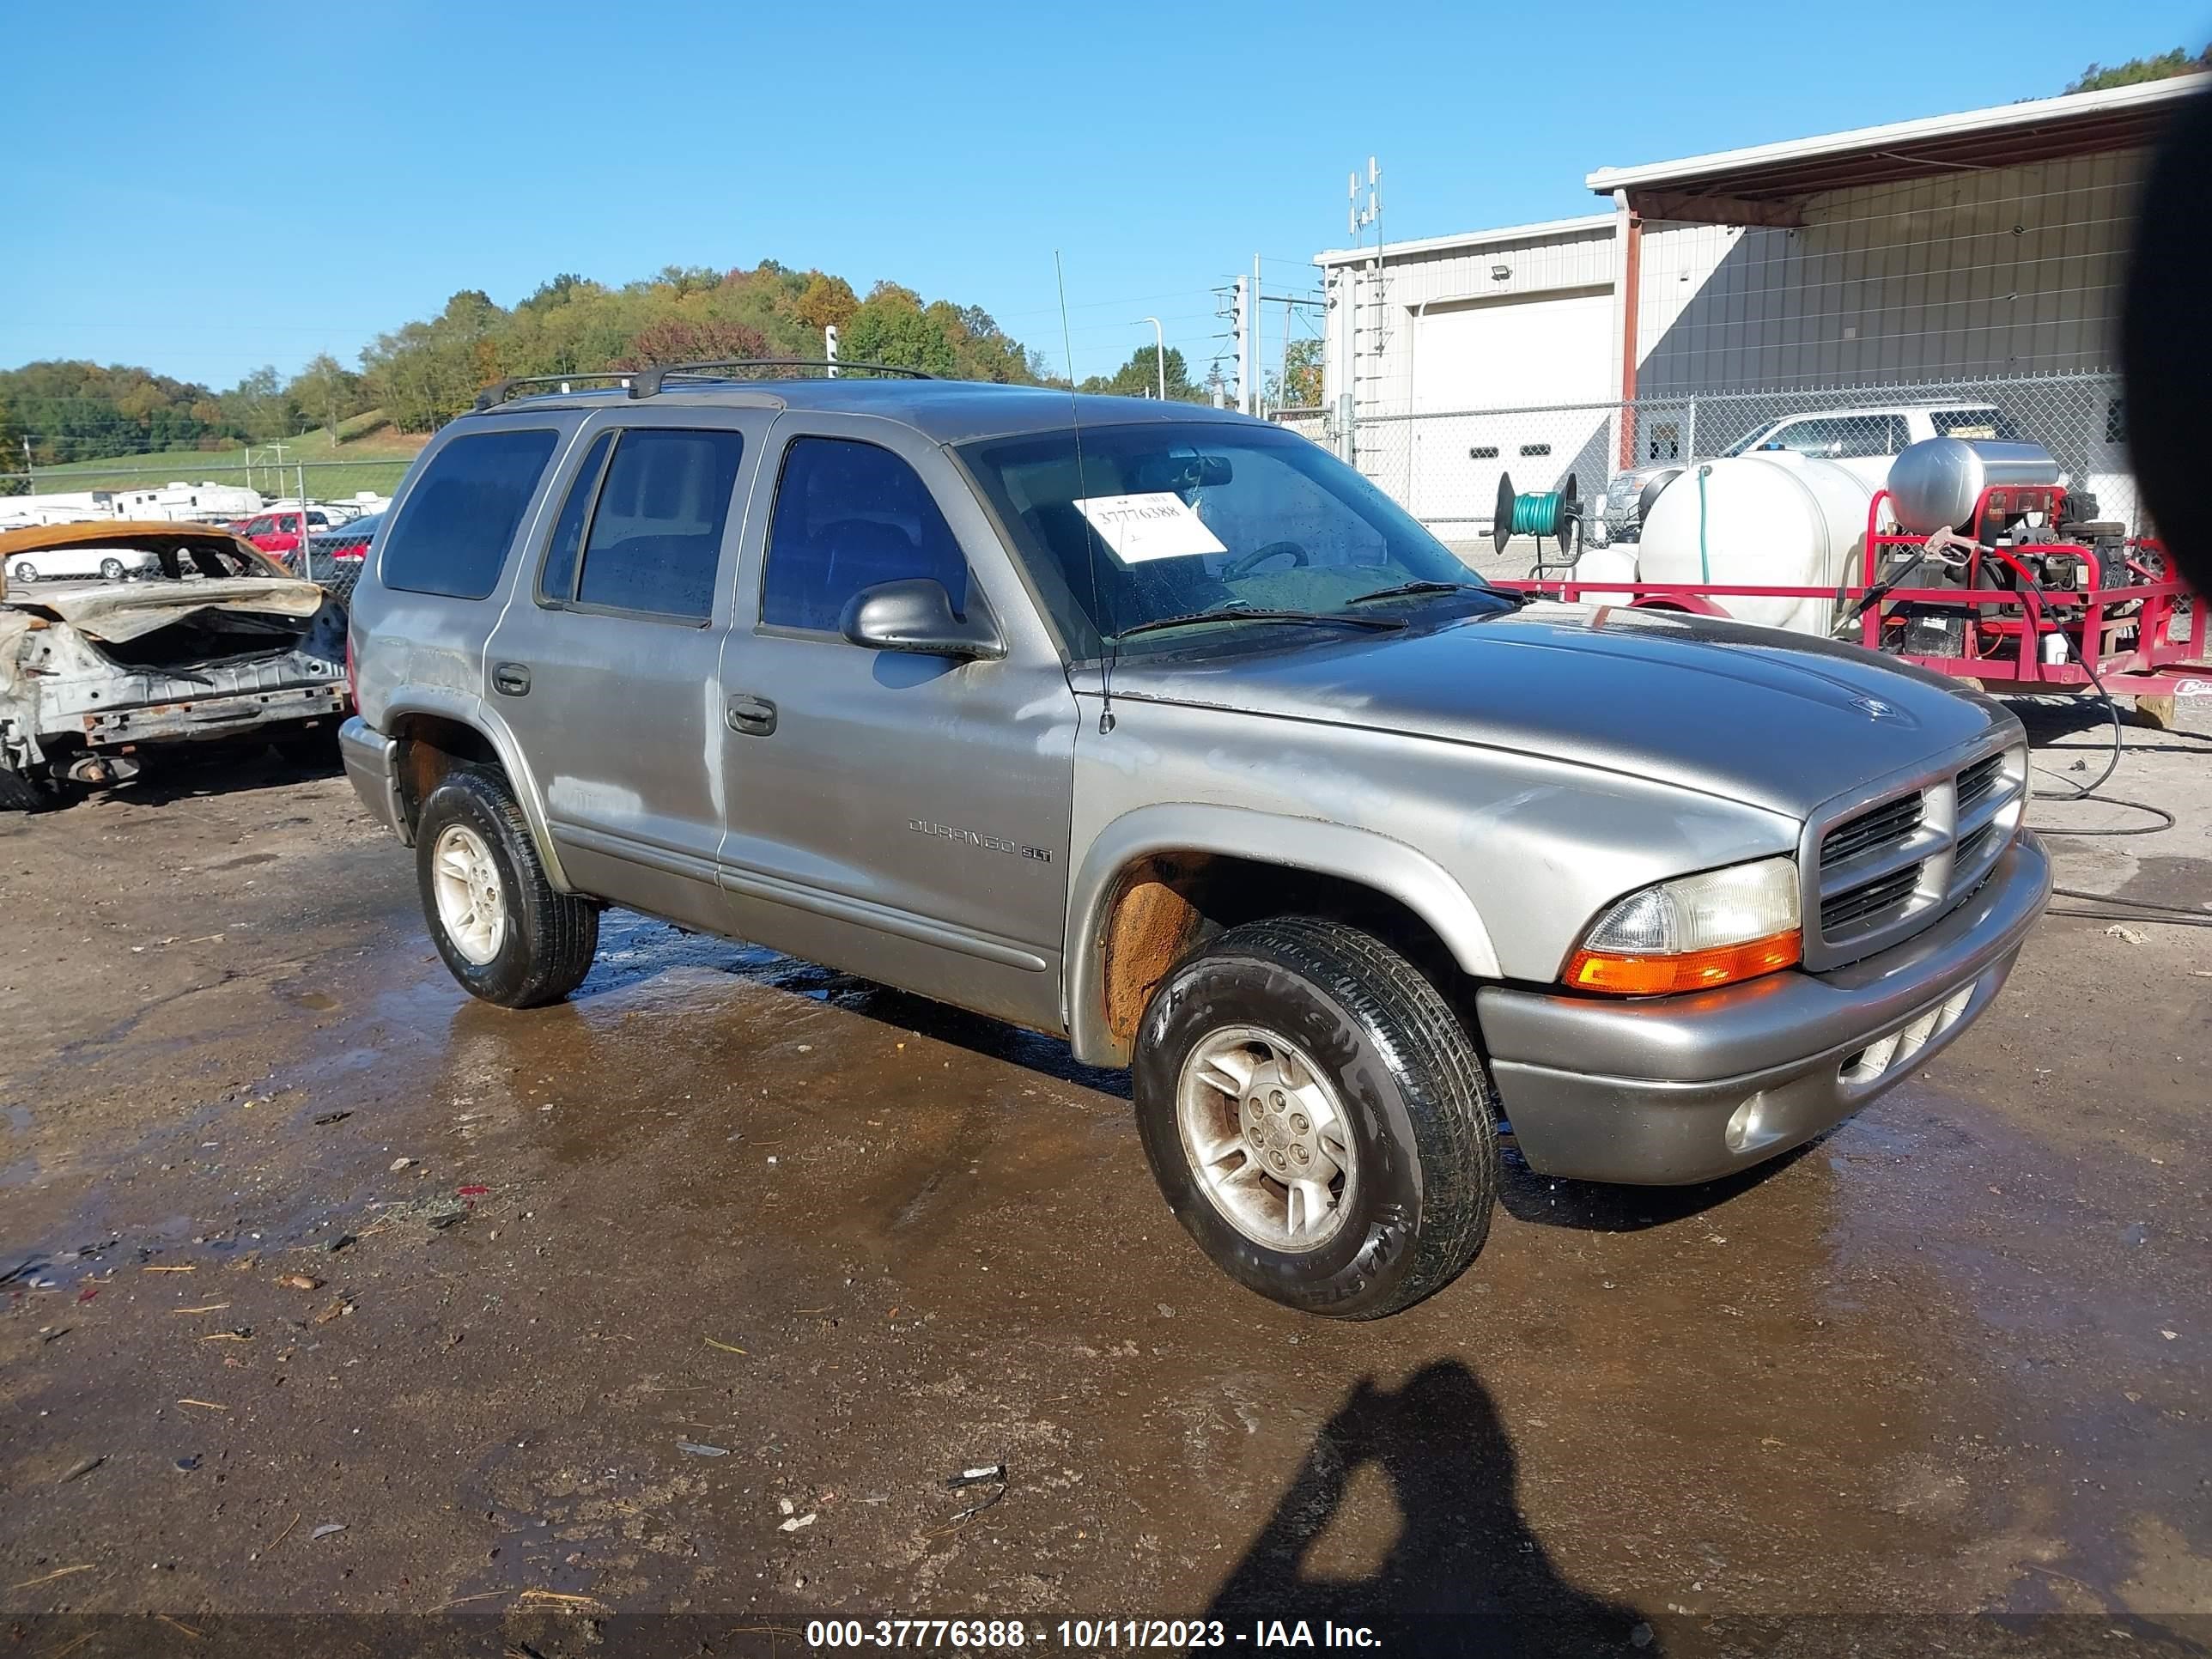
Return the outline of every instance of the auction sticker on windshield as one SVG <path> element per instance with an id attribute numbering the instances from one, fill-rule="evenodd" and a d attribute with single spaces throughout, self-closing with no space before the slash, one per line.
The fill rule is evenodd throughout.
<path id="1" fill-rule="evenodd" d="M 1073 502 L 1121 563 L 1132 564 L 1164 558 L 1225 553 L 1227 549 L 1187 503 L 1173 493 L 1163 492 L 1078 498 Z"/>

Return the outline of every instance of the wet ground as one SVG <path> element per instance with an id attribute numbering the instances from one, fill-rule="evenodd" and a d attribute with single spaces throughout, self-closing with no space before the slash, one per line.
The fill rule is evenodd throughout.
<path id="1" fill-rule="evenodd" d="M 283 1651 L 574 1651 L 798 1652 L 817 1618 L 1021 1619 L 1032 1648 L 1070 1645 L 1061 1620 L 1218 1619 L 1232 1650 L 1297 1619 L 1387 1629 L 1390 1651 L 2169 1653 L 2212 1640 L 2212 1206 L 2205 1162 L 2212 932 L 2112 918 L 2062 899 L 1993 1013 L 1921 1076 L 1803 1153 L 1734 1183 L 1681 1192 L 1575 1188 L 1517 1173 L 1486 1254 L 1457 1285 L 1389 1322 L 1342 1327 L 1279 1311 L 1215 1275 L 1169 1218 L 1145 1170 L 1120 1077 L 1073 1066 L 1064 1046 L 741 946 L 611 916 L 598 969 L 573 1003 L 521 1015 L 467 1002 L 425 941 L 408 853 L 366 828 L 343 782 L 253 761 L 210 765 L 40 818 L 0 820 L 0 1567 L 8 1652 L 225 1651 L 259 1635 Z M 2114 790 L 2180 816 L 2156 836 L 2058 842 L 2065 884 L 2192 908 L 2212 900 L 2212 742 L 2136 730 Z M 2098 726 L 2041 717 L 2042 763 L 2062 780 L 2106 739 Z M 2142 816 L 2096 805 L 2038 807 L 2045 824 L 2118 825 Z"/>

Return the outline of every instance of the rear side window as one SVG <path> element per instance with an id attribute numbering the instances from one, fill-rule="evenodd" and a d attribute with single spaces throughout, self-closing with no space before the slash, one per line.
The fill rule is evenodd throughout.
<path id="1" fill-rule="evenodd" d="M 956 538 L 920 476 L 899 456 L 874 444 L 839 439 L 799 437 L 788 447 L 777 492 L 763 580 L 762 620 L 765 624 L 834 632 L 846 601 L 869 586 L 894 580 L 927 577 L 945 586 L 957 615 L 965 616 L 969 569 Z"/>
<path id="2" fill-rule="evenodd" d="M 496 586 L 509 545 L 560 435 L 551 429 L 525 429 L 488 433 L 454 440 L 440 451 L 410 493 L 386 539 L 380 563 L 381 580 L 389 588 L 471 599 L 486 599 Z"/>
<path id="3" fill-rule="evenodd" d="M 589 510 L 574 599 L 577 604 L 703 623 L 711 614 L 715 575 L 743 447 L 742 435 L 736 431 L 641 428 L 620 432 Z M 562 515 L 564 530 L 576 505 L 574 491 Z M 556 574 L 549 559 L 549 596 L 561 597 L 550 585 Z M 561 552 L 557 531 L 553 557 Z"/>

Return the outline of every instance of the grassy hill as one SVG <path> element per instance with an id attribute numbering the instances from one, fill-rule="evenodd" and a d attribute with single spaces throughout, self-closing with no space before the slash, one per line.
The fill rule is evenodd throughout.
<path id="1" fill-rule="evenodd" d="M 286 441 L 280 479 L 269 446 L 253 446 L 251 483 L 267 495 L 289 495 L 295 488 L 295 464 L 305 464 L 308 494 L 321 498 L 345 497 L 364 489 L 388 493 L 428 440 L 424 434 L 402 434 L 365 416 L 343 424 L 342 428 L 360 434 L 334 443 L 328 431 L 319 428 Z M 247 483 L 246 453 L 242 447 L 220 451 L 190 449 L 37 467 L 36 487 L 41 493 L 142 487 L 175 481 Z"/>

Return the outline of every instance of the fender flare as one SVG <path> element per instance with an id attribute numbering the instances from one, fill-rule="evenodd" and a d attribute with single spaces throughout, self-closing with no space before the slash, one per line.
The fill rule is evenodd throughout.
<path id="1" fill-rule="evenodd" d="M 1103 981 L 1107 912 L 1123 871 L 1146 857 L 1172 852 L 1210 853 L 1279 865 L 1354 881 L 1401 902 L 1433 929 L 1462 969 L 1472 976 L 1496 980 L 1501 974 L 1491 936 L 1474 902 L 1460 882 L 1424 853 L 1377 832 L 1328 822 L 1198 803 L 1164 803 L 1138 808 L 1112 821 L 1092 839 L 1070 884 L 1063 1016 L 1077 1058 L 1087 1064 L 1116 1066 L 1128 1063 L 1129 1048 L 1109 1029 Z"/>
<path id="2" fill-rule="evenodd" d="M 558 891 L 575 891 L 567 877 L 544 813 L 543 794 L 510 728 L 478 696 L 428 687 L 413 687 L 404 699 L 393 702 L 382 711 L 383 724 L 395 729 L 404 718 L 419 715 L 447 720 L 472 730 L 489 743 L 508 779 L 549 880 Z"/>

